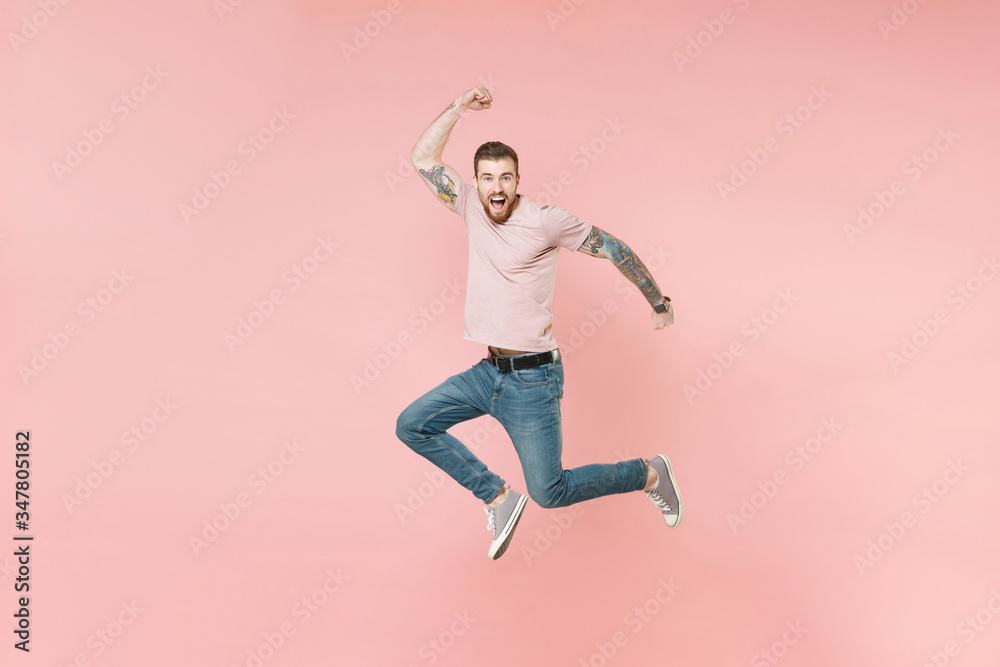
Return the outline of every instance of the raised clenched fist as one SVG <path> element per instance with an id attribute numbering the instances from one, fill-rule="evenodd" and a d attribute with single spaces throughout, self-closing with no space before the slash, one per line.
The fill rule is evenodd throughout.
<path id="1" fill-rule="evenodd" d="M 489 92 L 485 87 L 480 86 L 472 89 L 455 100 L 456 105 L 465 107 L 474 110 L 482 110 L 490 108 L 492 103 L 492 98 Z"/>

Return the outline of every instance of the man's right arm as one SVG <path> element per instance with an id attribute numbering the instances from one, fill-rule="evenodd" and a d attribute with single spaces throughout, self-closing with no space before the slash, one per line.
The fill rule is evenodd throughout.
<path id="1" fill-rule="evenodd" d="M 425 183 L 449 209 L 454 209 L 458 188 L 462 185 L 462 180 L 457 171 L 443 162 L 442 157 L 443 150 L 452 129 L 467 107 L 476 110 L 488 109 L 491 105 L 492 99 L 485 87 L 476 87 L 455 100 L 422 134 L 410 154 L 411 161 Z"/>

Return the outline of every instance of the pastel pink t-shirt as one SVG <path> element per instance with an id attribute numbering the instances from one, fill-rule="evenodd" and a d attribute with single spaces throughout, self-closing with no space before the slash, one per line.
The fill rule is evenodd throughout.
<path id="1" fill-rule="evenodd" d="M 593 225 L 561 208 L 537 203 L 519 194 L 520 201 L 508 220 L 503 223 L 495 223 L 486 215 L 474 184 L 464 183 L 459 187 L 454 209 L 465 221 L 469 239 L 469 260 L 465 314 L 465 339 L 502 348 L 535 352 L 549 351 L 557 347 L 552 331 L 552 304 L 559 247 L 577 250 L 589 235 Z"/>

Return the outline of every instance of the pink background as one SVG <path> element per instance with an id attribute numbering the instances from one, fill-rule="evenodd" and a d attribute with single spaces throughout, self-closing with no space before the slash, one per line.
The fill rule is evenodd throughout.
<path id="1" fill-rule="evenodd" d="M 2 108 L 3 436 L 0 583 L 5 665 L 713 665 L 994 665 L 1000 649 L 998 334 L 997 225 L 998 9 L 995 3 L 727 1 L 697 3 L 514 2 L 490 5 L 431 2 L 71 2 L 15 0 L 3 4 Z M 646 307 L 610 264 L 564 252 L 556 292 L 556 335 L 566 353 L 565 466 L 668 452 L 688 506 L 680 528 L 667 529 L 642 494 L 615 496 L 556 511 L 529 504 L 508 555 L 490 563 L 482 505 L 394 438 L 395 416 L 423 391 L 481 359 L 483 348 L 461 339 L 466 240 L 461 226 L 406 168 L 414 139 L 453 99 L 475 85 L 488 85 L 496 101 L 489 112 L 465 114 L 444 156 L 468 180 L 474 147 L 491 138 L 509 142 L 521 155 L 521 193 L 553 201 L 628 241 L 676 305 L 677 325 L 654 333 Z M 31 654 L 12 649 L 15 432 L 31 430 Z M 524 480 L 507 437 L 486 419 L 455 428 L 516 489 Z M 851 233 L 860 206 L 881 214 Z M 57 168 L 74 146 L 85 153 L 74 168 Z M 724 197 L 719 188 L 735 171 L 746 179 Z"/>

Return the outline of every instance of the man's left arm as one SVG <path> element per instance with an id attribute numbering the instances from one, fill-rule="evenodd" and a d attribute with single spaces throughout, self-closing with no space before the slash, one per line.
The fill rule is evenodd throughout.
<path id="1" fill-rule="evenodd" d="M 591 232 L 577 251 L 593 256 L 610 259 L 622 274 L 635 284 L 653 308 L 652 319 L 654 329 L 665 328 L 674 322 L 674 311 L 669 299 L 663 295 L 647 268 L 635 253 L 627 244 L 593 225 Z"/>

